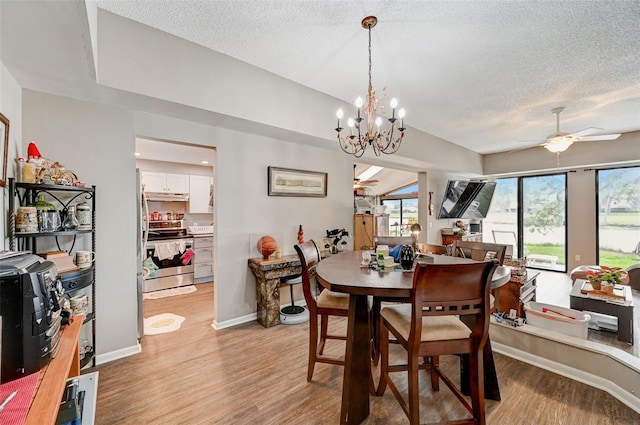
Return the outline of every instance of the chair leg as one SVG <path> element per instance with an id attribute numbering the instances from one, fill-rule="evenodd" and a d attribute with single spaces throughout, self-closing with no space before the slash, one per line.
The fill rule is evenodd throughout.
<path id="1" fill-rule="evenodd" d="M 483 367 L 483 350 L 477 350 L 469 355 L 469 367 L 470 377 L 472 413 L 474 417 L 479 425 L 486 425 L 485 412 L 484 374 Z"/>
<path id="2" fill-rule="evenodd" d="M 439 356 L 435 355 L 431 357 L 431 367 L 429 371 L 432 389 L 434 391 L 439 391 L 440 388 L 439 383 L 439 377 L 437 373 L 437 369 L 439 368 Z"/>
<path id="3" fill-rule="evenodd" d="M 408 398 L 409 416 L 410 424 L 420 425 L 419 395 L 419 358 L 409 355 L 408 364 L 407 376 L 408 384 Z"/>
<path id="4" fill-rule="evenodd" d="M 307 382 L 310 382 L 312 379 L 316 358 L 318 338 L 318 328 L 317 315 L 314 313 L 310 314 L 309 327 L 309 348 L 308 363 Z"/>
<path id="5" fill-rule="evenodd" d="M 323 314 L 322 314 L 320 318 L 320 340 L 318 349 L 318 353 L 322 356 L 324 349 L 327 335 L 328 325 L 328 316 Z"/>
<path id="6" fill-rule="evenodd" d="M 385 327 L 384 329 L 378 329 L 379 338 L 378 345 L 380 347 L 380 351 L 379 355 L 380 359 L 380 376 L 378 386 L 376 390 L 376 395 L 381 396 L 384 394 L 387 385 L 388 373 L 389 349 L 388 336 L 388 331 Z"/>

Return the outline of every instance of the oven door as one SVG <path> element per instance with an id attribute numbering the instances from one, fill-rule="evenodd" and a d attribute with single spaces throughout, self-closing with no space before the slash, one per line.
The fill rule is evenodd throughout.
<path id="1" fill-rule="evenodd" d="M 143 292 L 148 292 L 157 290 L 189 285 L 194 283 L 193 248 L 193 239 L 170 239 L 166 240 L 149 240 L 146 247 L 146 259 L 142 266 L 148 265 L 149 260 L 153 262 L 152 267 L 144 271 L 144 279 Z"/>

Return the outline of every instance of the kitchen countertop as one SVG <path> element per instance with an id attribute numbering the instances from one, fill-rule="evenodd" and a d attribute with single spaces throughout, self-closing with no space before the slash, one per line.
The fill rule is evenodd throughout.
<path id="1" fill-rule="evenodd" d="M 194 234 L 188 233 L 188 235 L 194 237 L 194 238 L 203 237 L 210 237 L 214 236 L 213 233 L 204 233 Z"/>

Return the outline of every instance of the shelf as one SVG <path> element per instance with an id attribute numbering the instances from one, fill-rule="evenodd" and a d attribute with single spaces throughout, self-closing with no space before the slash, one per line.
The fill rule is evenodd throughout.
<path id="1" fill-rule="evenodd" d="M 94 283 L 93 274 L 93 264 L 92 266 L 74 271 L 67 272 L 63 273 L 59 273 L 59 277 L 62 283 L 63 287 L 67 293 L 74 292 L 92 285 Z"/>
<path id="2" fill-rule="evenodd" d="M 29 238 L 36 237 L 59 236 L 72 236 L 80 234 L 90 234 L 94 231 L 91 229 L 87 230 L 74 230 L 66 231 L 44 232 L 39 232 L 25 233 L 17 232 L 13 235 L 17 238 Z"/>
<path id="3" fill-rule="evenodd" d="M 95 319 L 95 313 L 91 312 L 92 313 L 87 313 L 83 320 L 83 325 Z"/>
<path id="4" fill-rule="evenodd" d="M 91 363 L 94 357 L 94 355 L 93 351 L 90 353 L 85 353 L 84 357 L 80 360 L 80 369 L 82 369 Z"/>
<path id="5" fill-rule="evenodd" d="M 85 187 L 73 186 L 50 184 L 37 184 L 16 182 L 15 185 L 17 188 L 21 188 L 30 190 L 43 191 L 51 190 L 52 191 L 57 191 L 80 192 L 94 192 L 94 187 Z"/>
<path id="6" fill-rule="evenodd" d="M 87 250 L 96 253 L 96 233 L 95 229 L 96 213 L 96 187 L 92 185 L 87 187 L 65 185 L 16 182 L 14 178 L 8 178 L 8 185 L 10 196 L 8 197 L 10 220 L 16 218 L 16 208 L 34 203 L 39 195 L 43 194 L 51 198 L 56 210 L 68 211 L 71 206 L 90 203 L 91 229 L 85 229 L 62 230 L 51 232 L 16 233 L 16 228 L 11 224 L 7 230 L 10 250 L 15 251 L 19 245 L 21 250 L 28 250 L 37 255 L 38 249 L 42 251 L 51 249 L 55 243 L 58 251 L 65 251 L 72 255 L 79 250 Z M 77 291 L 85 291 L 90 300 L 89 313 L 83 317 L 79 316 L 74 324 L 82 328 L 86 325 L 85 331 L 90 331 L 90 344 L 95 348 L 96 332 L 96 312 L 95 262 L 90 267 L 79 269 L 69 267 L 65 264 L 60 266 L 70 271 L 64 272 L 58 271 L 58 277 L 67 296 L 71 298 Z M 83 364 L 95 365 L 95 356 L 88 356 L 83 360 Z M 80 246 L 74 250 L 77 242 Z"/>

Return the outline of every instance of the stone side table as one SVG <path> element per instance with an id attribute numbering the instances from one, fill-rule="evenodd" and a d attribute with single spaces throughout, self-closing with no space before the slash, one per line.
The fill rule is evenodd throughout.
<path id="1" fill-rule="evenodd" d="M 280 324 L 280 296 L 279 287 L 281 282 L 281 278 L 302 273 L 299 258 L 297 255 L 284 256 L 278 260 L 264 260 L 260 258 L 252 258 L 248 260 L 248 265 L 256 279 L 257 317 L 257 321 L 265 327 L 270 327 Z"/>

